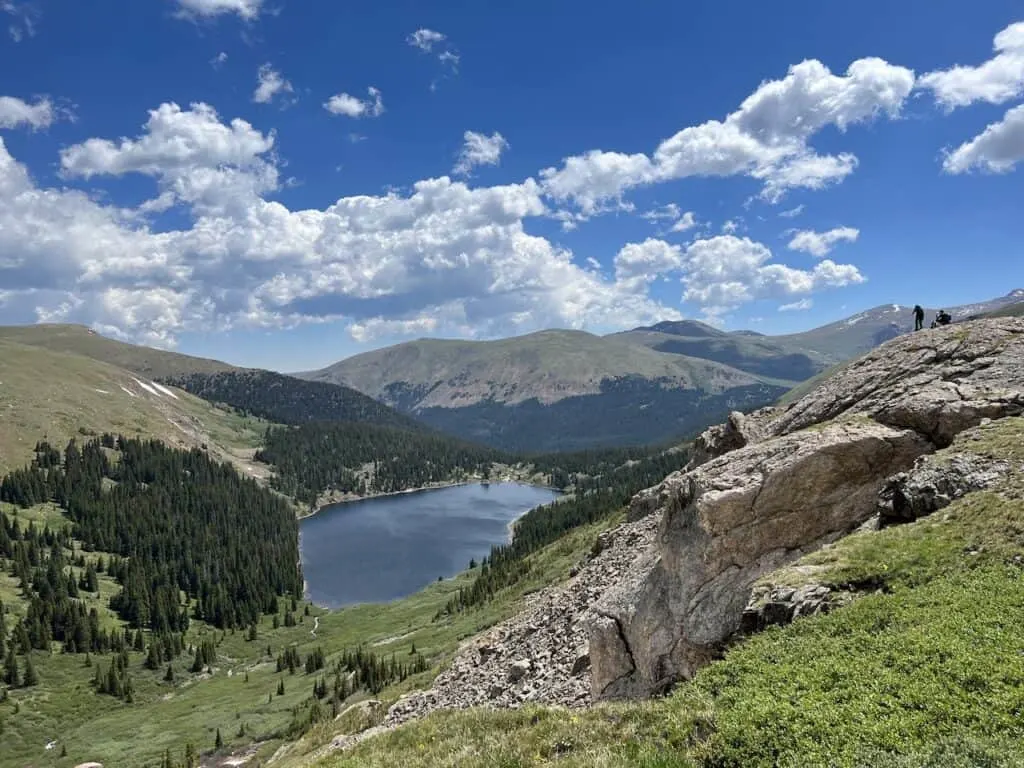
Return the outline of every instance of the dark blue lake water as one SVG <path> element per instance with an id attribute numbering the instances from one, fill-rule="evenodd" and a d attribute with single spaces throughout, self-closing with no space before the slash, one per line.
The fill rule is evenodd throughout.
<path id="1" fill-rule="evenodd" d="M 309 597 L 318 605 L 334 608 L 365 602 L 384 602 L 412 594 L 441 576 L 447 578 L 465 569 L 473 557 L 478 561 L 489 553 L 491 546 L 508 541 L 508 524 L 533 507 L 550 502 L 559 495 L 551 490 L 513 483 L 501 483 L 484 486 L 474 484 L 332 505 L 300 523 L 300 551 Z"/>

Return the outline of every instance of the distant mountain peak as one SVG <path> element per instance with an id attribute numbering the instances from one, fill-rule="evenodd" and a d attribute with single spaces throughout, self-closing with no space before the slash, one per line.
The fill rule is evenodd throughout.
<path id="1" fill-rule="evenodd" d="M 1007 298 L 1019 298 L 1024 299 L 1024 289 L 1020 288 L 1011 291 L 1007 294 Z"/>

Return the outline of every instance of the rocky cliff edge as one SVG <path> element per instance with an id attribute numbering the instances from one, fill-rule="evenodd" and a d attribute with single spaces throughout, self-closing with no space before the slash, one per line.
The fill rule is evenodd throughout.
<path id="1" fill-rule="evenodd" d="M 926 456 L 951 444 L 958 434 L 983 422 L 1024 414 L 1024 318 L 976 321 L 899 337 L 846 366 L 812 392 L 784 409 L 765 409 L 749 415 L 733 414 L 726 424 L 709 429 L 698 440 L 693 464 L 634 498 L 629 515 L 636 522 L 652 514 L 658 522 L 654 544 L 590 610 L 585 622 L 589 643 L 592 694 L 595 699 L 654 695 L 687 678 L 721 651 L 725 642 L 749 621 L 752 590 L 758 579 L 849 533 L 879 513 L 888 521 L 911 518 L 935 508 L 935 497 L 946 497 L 964 483 L 930 476 Z"/>

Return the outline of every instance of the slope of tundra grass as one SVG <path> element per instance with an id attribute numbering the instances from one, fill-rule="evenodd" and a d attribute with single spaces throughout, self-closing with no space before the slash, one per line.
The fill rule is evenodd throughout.
<path id="1" fill-rule="evenodd" d="M 264 470 L 248 461 L 260 441 L 267 424 L 220 408 L 179 390 L 157 387 L 146 376 L 78 355 L 3 340 L 0 333 L 0 474 L 25 465 L 32 457 L 35 444 L 43 438 L 62 448 L 69 438 L 108 432 L 133 437 L 158 438 L 176 447 L 199 447 L 204 444 L 222 460 L 232 460 L 250 475 Z"/>

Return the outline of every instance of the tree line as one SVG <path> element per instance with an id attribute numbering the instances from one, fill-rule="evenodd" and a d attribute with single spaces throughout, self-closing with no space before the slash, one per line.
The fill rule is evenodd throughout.
<path id="1" fill-rule="evenodd" d="M 495 450 L 466 443 L 434 433 L 417 432 L 363 423 L 316 422 L 290 427 L 270 427 L 265 434 L 264 447 L 256 453 L 255 459 L 274 465 L 277 471 L 271 482 L 276 489 L 307 504 L 313 504 L 325 490 L 361 494 L 393 492 L 461 478 L 469 474 L 483 473 L 504 456 Z"/>
<path id="2" fill-rule="evenodd" d="M 83 609 L 73 603 L 80 581 L 95 582 L 86 566 L 77 580 L 66 572 L 64 553 L 73 537 L 85 551 L 114 552 L 105 568 L 122 587 L 109 604 L 132 628 L 146 628 L 157 634 L 183 633 L 191 616 L 222 628 L 249 627 L 264 613 L 276 613 L 278 596 L 301 597 L 303 585 L 298 554 L 298 526 L 290 505 L 271 491 L 238 474 L 231 465 L 215 462 L 200 450 L 179 451 L 154 440 L 146 441 L 106 435 L 81 445 L 72 439 L 62 453 L 42 442 L 30 467 L 10 473 L 0 483 L 0 500 L 26 507 L 46 502 L 58 503 L 73 524 L 70 532 L 19 533 L 12 523 L 0 527 L 0 553 L 12 560 L 12 572 L 33 589 L 33 605 L 37 604 L 41 628 L 49 624 L 53 639 L 59 640 Z M 82 646 L 75 639 L 75 651 L 94 650 L 95 635 Z"/>

